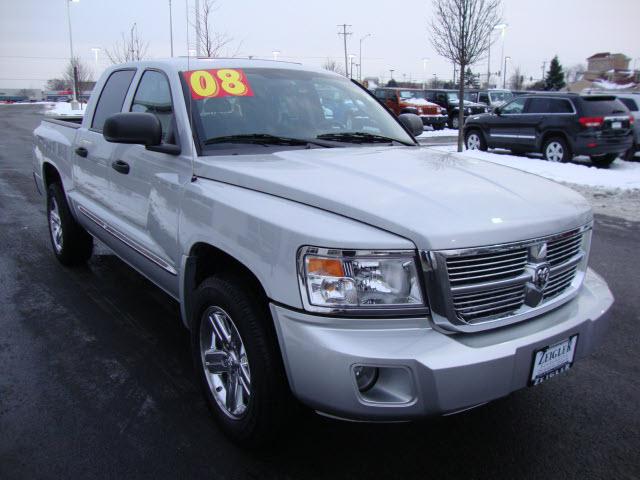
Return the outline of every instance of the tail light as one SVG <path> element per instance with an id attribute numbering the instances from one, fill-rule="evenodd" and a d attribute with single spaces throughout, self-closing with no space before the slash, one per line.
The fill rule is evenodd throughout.
<path id="1" fill-rule="evenodd" d="M 604 117 L 579 117 L 579 122 L 582 126 L 587 127 L 601 127 L 604 122 Z"/>
<path id="2" fill-rule="evenodd" d="M 629 117 L 629 121 L 630 125 L 633 125 L 635 121 L 635 119 L 631 114 Z"/>

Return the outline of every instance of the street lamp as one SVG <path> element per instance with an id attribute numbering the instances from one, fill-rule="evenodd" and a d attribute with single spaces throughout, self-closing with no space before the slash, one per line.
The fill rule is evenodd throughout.
<path id="1" fill-rule="evenodd" d="M 175 56 L 174 55 L 173 41 L 172 20 L 172 1 L 170 0 L 168 2 L 169 9 L 170 39 L 170 47 L 171 57 Z"/>
<path id="2" fill-rule="evenodd" d="M 490 54 L 491 42 L 489 42 L 488 54 L 487 77 L 487 88 L 490 88 L 491 66 L 490 61 L 491 57 Z M 508 25 L 509 24 L 503 23 L 495 26 L 493 30 L 500 30 L 502 37 L 503 41 L 502 50 L 502 55 L 504 55 L 504 32 Z M 501 62 L 502 64 L 502 59 Z"/>
<path id="3" fill-rule="evenodd" d="M 358 80 L 361 81 L 362 80 L 361 76 L 362 70 L 362 42 L 367 38 L 372 36 L 371 34 L 367 34 L 359 39 L 359 59 L 358 76 Z"/>
<path id="4" fill-rule="evenodd" d="M 91 50 L 94 54 L 95 63 L 96 71 L 98 67 L 98 55 L 101 50 L 101 48 L 97 47 L 92 47 Z M 96 73 L 97 75 L 97 72 Z"/>
<path id="5" fill-rule="evenodd" d="M 348 55 L 349 61 L 349 72 L 347 72 L 347 74 L 349 77 L 349 78 L 353 79 L 353 63 L 355 56 L 354 54 L 350 54 Z"/>
<path id="6" fill-rule="evenodd" d="M 506 56 L 504 59 L 503 81 L 503 89 L 507 88 L 506 87 L 506 79 L 507 61 L 512 59 L 510 56 Z"/>
<path id="7" fill-rule="evenodd" d="M 426 89 L 426 71 L 427 63 L 429 60 L 429 58 L 424 58 L 422 59 L 423 65 L 423 79 L 422 86 L 423 90 Z"/>
<path id="8" fill-rule="evenodd" d="M 278 57 L 281 53 L 279 50 L 274 50 L 272 51 L 273 59 L 277 61 Z"/>
<path id="9" fill-rule="evenodd" d="M 504 23 L 496 26 L 495 28 L 500 30 L 500 34 L 502 38 L 501 55 L 501 65 L 505 63 L 504 56 L 505 36 L 506 29 L 508 26 L 508 24 Z"/>
<path id="10" fill-rule="evenodd" d="M 77 67 L 74 62 L 74 57 L 71 24 L 70 9 L 69 4 L 72 2 L 77 3 L 81 0 L 66 0 L 66 5 L 68 25 L 70 46 L 70 61 L 72 68 L 73 79 L 72 84 L 72 99 L 71 106 L 72 110 L 77 110 L 79 107 L 79 103 L 77 99 Z"/>
<path id="11" fill-rule="evenodd" d="M 434 80 L 434 88 L 438 89 L 437 74 L 435 73 L 433 74 Z"/>

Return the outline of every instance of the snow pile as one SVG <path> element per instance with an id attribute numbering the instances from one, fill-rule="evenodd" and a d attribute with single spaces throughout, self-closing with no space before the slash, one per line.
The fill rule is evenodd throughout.
<path id="1" fill-rule="evenodd" d="M 640 189 L 640 162 L 629 162 L 618 159 L 607 169 L 599 169 L 592 165 L 587 157 L 578 157 L 571 163 L 562 163 L 548 162 L 541 158 L 533 158 L 506 154 L 501 151 L 485 152 L 474 150 L 455 154 L 465 157 L 477 159 L 507 166 L 532 173 L 559 182 L 609 190 L 629 190 Z M 437 146 L 432 148 L 442 151 L 455 152 L 456 146 Z"/>
<path id="2" fill-rule="evenodd" d="M 630 89 L 636 86 L 636 83 L 619 84 L 602 79 L 600 80 L 593 81 L 592 88 L 599 88 L 607 90 L 615 90 Z"/>
<path id="3" fill-rule="evenodd" d="M 454 129 L 445 128 L 441 130 L 437 130 L 429 129 L 431 127 L 426 127 L 422 134 L 417 137 L 418 138 L 446 137 L 450 137 L 454 139 L 457 138 L 458 131 Z"/>
<path id="4" fill-rule="evenodd" d="M 77 110 L 72 110 L 70 102 L 56 102 L 52 104 L 52 108 L 48 109 L 44 114 L 48 116 L 61 117 L 79 117 L 83 116 L 87 106 L 80 105 L 81 109 Z"/>

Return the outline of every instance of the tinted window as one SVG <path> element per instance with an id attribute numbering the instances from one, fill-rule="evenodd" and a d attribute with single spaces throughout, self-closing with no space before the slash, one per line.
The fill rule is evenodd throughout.
<path id="1" fill-rule="evenodd" d="M 527 108 L 527 113 L 573 113 L 573 108 L 569 101 L 565 99 L 549 98 L 542 97 L 544 98 L 531 98 Z"/>
<path id="2" fill-rule="evenodd" d="M 591 97 L 582 97 L 583 102 L 584 116 L 604 116 L 614 114 L 623 114 L 627 112 L 625 105 L 614 97 L 606 96 L 595 96 Z"/>
<path id="3" fill-rule="evenodd" d="M 175 125 L 170 88 L 168 81 L 164 74 L 156 71 L 146 71 L 143 75 L 137 88 L 131 108 L 132 112 L 152 113 L 158 118 L 162 126 L 162 137 L 164 142 L 171 143 L 175 143 Z"/>
<path id="4" fill-rule="evenodd" d="M 638 106 L 635 100 L 634 99 L 626 98 L 619 98 L 619 99 L 630 111 L 634 111 L 634 112 L 638 111 Z"/>
<path id="5" fill-rule="evenodd" d="M 135 74 L 135 70 L 124 70 L 112 73 L 105 84 L 100 95 L 93 118 L 92 128 L 99 131 L 102 131 L 105 120 L 110 116 L 121 111 L 128 89 Z"/>
<path id="6" fill-rule="evenodd" d="M 488 105 L 490 103 L 489 101 L 489 97 L 487 93 L 481 93 L 479 97 L 479 101 Z"/>
<path id="7" fill-rule="evenodd" d="M 503 114 L 517 114 L 523 112 L 524 106 L 526 99 L 524 98 L 519 98 L 511 102 L 506 105 L 501 109 Z"/>
<path id="8" fill-rule="evenodd" d="M 375 96 L 380 99 L 384 99 L 386 98 L 385 91 L 383 90 L 376 90 L 375 92 Z"/>

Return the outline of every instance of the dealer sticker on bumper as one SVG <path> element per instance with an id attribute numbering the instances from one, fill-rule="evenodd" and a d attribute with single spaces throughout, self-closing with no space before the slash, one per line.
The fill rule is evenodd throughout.
<path id="1" fill-rule="evenodd" d="M 530 385 L 537 385 L 554 376 L 569 369 L 573 363 L 575 351 L 577 343 L 578 335 L 574 335 L 568 339 L 539 350 L 535 353 L 530 381 Z"/>

